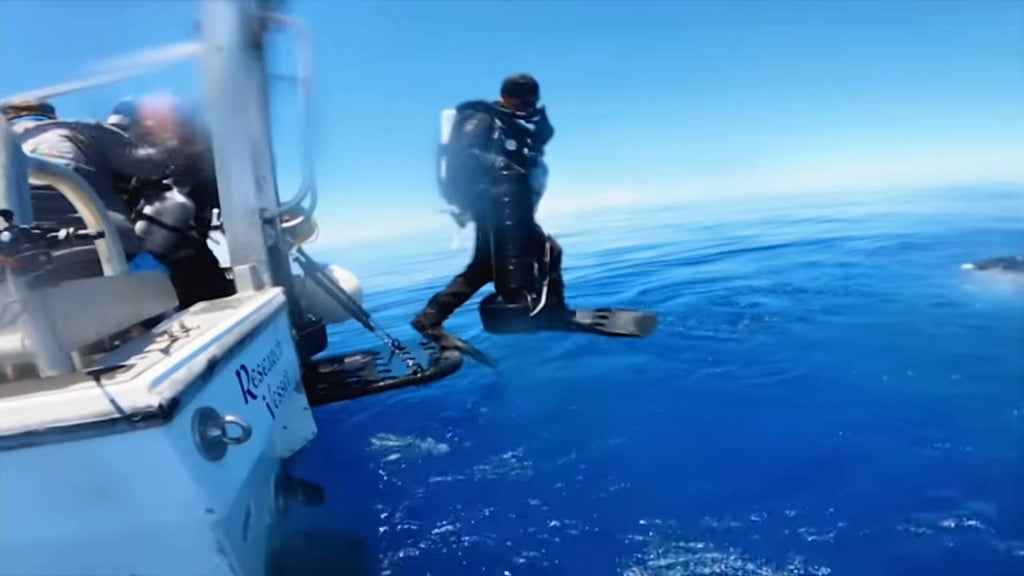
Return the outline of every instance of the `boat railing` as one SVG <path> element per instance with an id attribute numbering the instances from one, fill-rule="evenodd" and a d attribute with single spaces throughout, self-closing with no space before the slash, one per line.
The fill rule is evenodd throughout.
<path id="1" fill-rule="evenodd" d="M 28 181 L 51 186 L 70 202 L 90 230 L 101 230 L 104 234 L 95 241 L 98 257 L 105 276 L 112 276 L 125 273 L 127 269 L 126 255 L 120 239 L 102 202 L 88 183 L 78 174 L 66 167 L 50 160 L 30 154 L 25 154 L 28 165 Z"/>
<path id="2" fill-rule="evenodd" d="M 71 355 L 57 345 L 56 329 L 50 318 L 17 275 L 7 273 L 0 282 L 0 312 L 20 305 L 21 313 L 19 321 L 6 326 L 0 325 L 0 366 L 14 365 L 19 362 L 32 361 L 42 375 L 66 373 L 73 369 Z M 8 124 L 4 119 L 0 133 L 0 208 L 9 210 L 13 224 L 31 225 L 34 220 L 28 182 L 28 159 L 16 141 Z M 1 241 L 9 241 L 4 236 Z M 122 254 L 121 263 L 125 260 Z"/>

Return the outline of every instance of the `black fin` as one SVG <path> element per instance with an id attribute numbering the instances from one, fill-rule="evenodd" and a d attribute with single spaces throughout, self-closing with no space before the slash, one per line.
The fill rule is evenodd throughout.
<path id="1" fill-rule="evenodd" d="M 631 337 L 645 337 L 654 332 L 658 325 L 658 318 L 654 313 L 625 309 L 600 308 L 593 310 L 579 309 L 566 320 L 566 328 L 586 332 L 610 336 Z"/>

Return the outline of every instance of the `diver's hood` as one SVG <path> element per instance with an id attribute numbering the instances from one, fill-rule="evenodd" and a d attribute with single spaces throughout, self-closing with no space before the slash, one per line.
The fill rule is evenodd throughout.
<path id="1" fill-rule="evenodd" d="M 538 107 L 529 112 L 519 112 L 511 110 L 500 105 L 501 103 L 482 100 L 475 100 L 465 102 L 457 106 L 455 110 L 459 113 L 466 111 L 479 112 L 505 119 L 518 121 L 522 123 L 533 124 L 540 120 L 543 111 L 543 107 Z"/>

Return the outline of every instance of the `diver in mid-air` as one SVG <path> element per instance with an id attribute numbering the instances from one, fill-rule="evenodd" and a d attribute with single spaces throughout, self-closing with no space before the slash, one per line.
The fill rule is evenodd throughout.
<path id="1" fill-rule="evenodd" d="M 500 174 L 525 173 L 530 163 L 537 164 L 554 132 L 543 108 L 538 108 L 539 85 L 531 76 L 520 75 L 510 77 L 504 81 L 499 102 L 472 101 L 457 106 L 444 156 L 440 183 L 442 195 L 458 211 L 453 215 L 461 226 L 471 221 L 476 224 L 476 239 L 473 257 L 469 265 L 442 290 L 433 296 L 412 322 L 414 329 L 433 339 L 446 336 L 442 328 L 443 322 L 485 285 L 494 279 L 491 239 L 491 212 L 487 197 Z M 554 263 L 560 258 L 561 250 L 534 222 L 528 231 L 523 221 L 524 230 L 538 247 L 548 240 L 552 242 Z M 550 284 L 555 299 L 560 299 L 563 294 L 559 267 L 552 266 L 554 282 Z M 539 199 L 539 194 L 531 190 L 530 200 Z M 528 124 L 533 124 L 536 133 L 530 131 Z"/>
<path id="2" fill-rule="evenodd" d="M 414 329 L 444 347 L 456 348 L 489 365 L 488 357 L 443 329 L 443 322 L 487 283 L 494 282 L 496 291 L 481 302 L 480 311 L 485 330 L 496 333 L 530 332 L 537 330 L 580 331 L 619 336 L 647 336 L 656 326 L 656 316 L 623 309 L 573 310 L 566 305 L 561 267 L 562 251 L 558 243 L 536 223 L 535 213 L 546 186 L 547 168 L 543 160 L 546 146 L 555 134 L 544 107 L 540 107 L 540 86 L 529 74 L 517 74 L 504 79 L 498 102 L 469 101 L 444 114 L 438 180 L 443 198 L 455 209 L 453 215 L 460 227 L 473 220 L 477 230 L 473 257 L 469 265 L 442 290 L 434 295 L 412 321 Z"/>

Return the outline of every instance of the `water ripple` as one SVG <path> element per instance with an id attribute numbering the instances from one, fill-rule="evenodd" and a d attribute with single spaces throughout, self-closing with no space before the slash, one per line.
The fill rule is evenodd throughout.
<path id="1" fill-rule="evenodd" d="M 657 333 L 642 341 L 556 333 L 498 337 L 482 331 L 475 308 L 486 288 L 451 318 L 447 326 L 495 355 L 502 367 L 494 372 L 468 362 L 460 373 L 435 385 L 320 409 L 319 438 L 300 458 L 329 489 L 327 524 L 365 517 L 384 574 L 487 574 L 772 575 L 885 574 L 898 565 L 905 573 L 1002 575 L 1024 573 L 1024 509 L 1019 444 L 1024 412 L 1024 357 L 1008 353 L 1007 343 L 1024 341 L 1024 300 L 958 268 L 962 262 L 1020 250 L 1024 236 L 1019 224 L 1020 190 L 955 194 L 816 199 L 735 206 L 694 206 L 604 217 L 594 214 L 569 233 L 553 230 L 564 247 L 568 300 L 579 306 L 627 306 L 655 310 L 661 319 Z M 400 339 L 416 338 L 407 322 L 429 297 L 465 265 L 469 249 L 429 252 L 425 244 L 361 272 L 368 310 Z M 331 328 L 332 346 L 340 350 L 375 342 L 353 323 Z"/>

